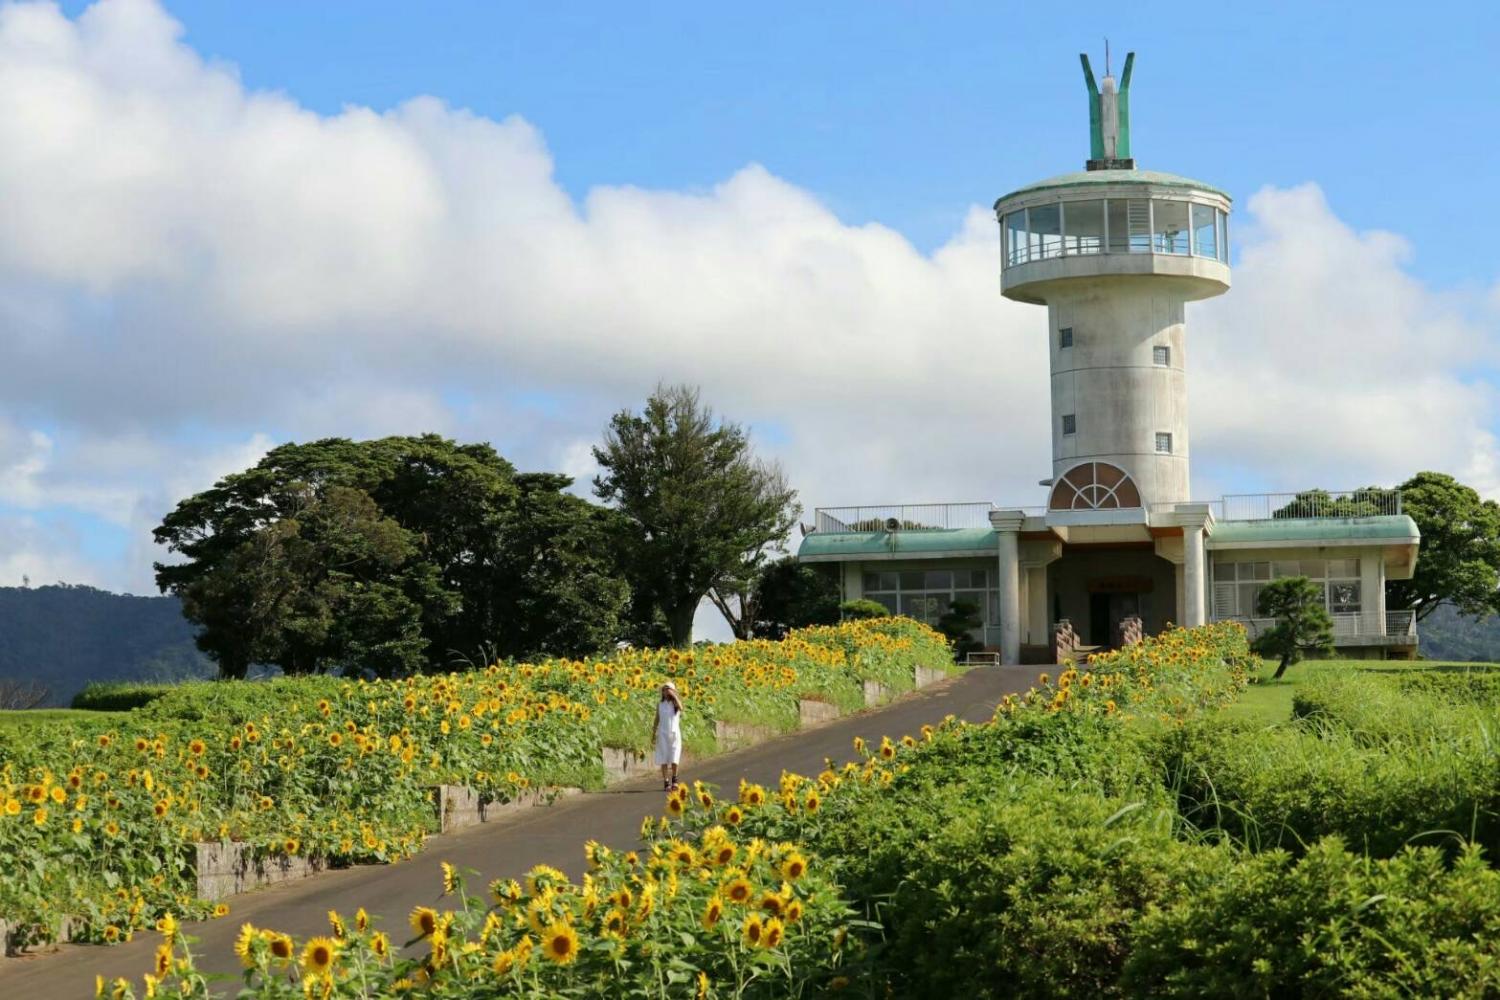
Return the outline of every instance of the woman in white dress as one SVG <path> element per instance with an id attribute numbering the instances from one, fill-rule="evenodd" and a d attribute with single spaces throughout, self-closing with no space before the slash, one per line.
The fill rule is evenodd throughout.
<path id="1" fill-rule="evenodd" d="M 655 745 L 655 761 L 660 767 L 664 790 L 676 789 L 682 742 L 681 725 L 682 703 L 674 684 L 669 681 L 661 686 L 660 698 L 653 726 L 652 738 Z"/>

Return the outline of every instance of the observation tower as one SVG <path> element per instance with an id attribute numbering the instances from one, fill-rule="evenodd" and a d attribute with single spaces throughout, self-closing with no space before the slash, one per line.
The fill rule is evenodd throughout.
<path id="1" fill-rule="evenodd" d="M 1084 170 L 1029 184 L 995 202 L 1002 238 L 1001 294 L 1016 301 L 1048 306 L 1053 462 L 1048 523 L 1143 523 L 1152 507 L 1189 500 L 1189 440 L 1186 392 L 1186 303 L 1223 294 L 1230 286 L 1227 222 L 1231 198 L 1216 187 L 1185 177 L 1137 168 L 1131 150 L 1129 94 L 1135 53 L 1128 54 L 1119 83 L 1108 71 L 1097 85 L 1087 54 L 1080 56 L 1089 97 L 1090 155 Z"/>

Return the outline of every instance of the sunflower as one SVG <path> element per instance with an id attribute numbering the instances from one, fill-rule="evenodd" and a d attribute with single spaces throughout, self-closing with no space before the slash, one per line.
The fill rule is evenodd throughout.
<path id="1" fill-rule="evenodd" d="M 329 910 L 327 915 L 334 938 L 342 939 L 347 935 L 347 929 L 344 920 L 335 910 Z"/>
<path id="2" fill-rule="evenodd" d="M 215 918 L 222 918 L 229 915 L 230 911 L 228 904 L 220 902 L 213 907 L 212 916 Z"/>
<path id="3" fill-rule="evenodd" d="M 765 921 L 761 942 L 762 946 L 768 949 L 773 949 L 779 946 L 784 936 L 784 927 L 780 919 L 773 917 Z"/>
<path id="4" fill-rule="evenodd" d="M 564 921 L 559 921 L 548 926 L 542 933 L 543 954 L 551 961 L 560 965 L 571 964 L 578 956 L 578 935 L 571 925 Z"/>
<path id="5" fill-rule="evenodd" d="M 685 867 L 690 867 L 696 862 L 697 858 L 695 853 L 692 847 L 686 844 L 679 843 L 674 845 L 671 854 L 672 859 L 678 864 Z"/>
<path id="6" fill-rule="evenodd" d="M 103 937 L 106 942 L 112 943 L 118 940 L 120 936 L 120 929 L 115 925 L 111 924 L 105 926 L 103 930 Z"/>
<path id="7" fill-rule="evenodd" d="M 733 880 L 724 887 L 723 894 L 731 903 L 744 904 L 750 899 L 753 893 L 753 887 L 747 879 L 741 877 Z"/>
<path id="8" fill-rule="evenodd" d="M 737 852 L 737 847 L 732 843 L 725 841 L 712 848 L 711 858 L 714 864 L 721 867 L 727 865 L 732 862 Z"/>
<path id="9" fill-rule="evenodd" d="M 733 826 L 738 826 L 743 820 L 743 812 L 737 804 L 729 808 L 725 813 L 724 818 L 726 822 Z"/>
<path id="10" fill-rule="evenodd" d="M 48 812 L 44 807 L 40 807 L 33 813 L 33 822 L 35 826 L 40 827 L 46 824 L 48 817 Z"/>
<path id="11" fill-rule="evenodd" d="M 802 805 L 808 814 L 815 814 L 819 809 L 821 805 L 821 799 L 817 791 L 809 791 Z"/>
<path id="12" fill-rule="evenodd" d="M 781 872 L 788 881 L 795 881 L 803 876 L 807 869 L 807 860 L 802 854 L 794 851 L 786 856 L 781 865 Z"/>
<path id="13" fill-rule="evenodd" d="M 753 914 L 745 919 L 742 931 L 744 942 L 748 945 L 754 947 L 761 944 L 764 933 L 764 925 L 759 915 Z"/>
<path id="14" fill-rule="evenodd" d="M 194 756 L 201 756 L 206 750 L 206 744 L 200 739 L 192 739 L 189 744 L 189 752 Z"/>
<path id="15" fill-rule="evenodd" d="M 251 950 L 252 945 L 260 934 L 252 925 L 244 924 L 240 926 L 240 936 L 234 939 L 234 954 L 248 970 L 255 966 L 255 954 Z"/>
<path id="16" fill-rule="evenodd" d="M 6 815 L 11 816 L 19 815 L 22 810 L 22 805 L 20 801 L 16 799 L 10 799 L 6 801 L 4 809 Z"/>
<path id="17" fill-rule="evenodd" d="M 370 941 L 370 947 L 372 952 L 378 957 L 384 959 L 389 953 L 390 949 L 389 938 L 384 932 L 377 931 L 373 935 Z"/>
<path id="18" fill-rule="evenodd" d="M 606 936 L 621 937 L 625 932 L 627 925 L 627 915 L 617 907 L 612 907 L 606 914 L 602 923 L 602 934 Z"/>
<path id="19" fill-rule="evenodd" d="M 708 902 L 702 916 L 702 924 L 705 929 L 713 929 L 722 918 L 724 907 L 723 899 L 716 893 Z"/>
<path id="20" fill-rule="evenodd" d="M 438 915 L 432 908 L 418 906 L 411 911 L 409 918 L 409 923 L 414 933 L 420 938 L 430 936 L 438 928 Z"/>
<path id="21" fill-rule="evenodd" d="M 270 951 L 274 958 L 280 961 L 286 962 L 291 960 L 294 954 L 294 944 L 292 938 L 284 933 L 272 932 L 267 932 Z"/>
<path id="22" fill-rule="evenodd" d="M 679 817 L 683 815 L 684 809 L 684 800 L 675 796 L 671 796 L 667 798 L 666 806 L 667 812 L 674 817 Z"/>
<path id="23" fill-rule="evenodd" d="M 310 977 L 324 978 L 330 975 L 337 953 L 337 946 L 335 942 L 325 937 L 316 937 L 309 940 L 303 950 L 301 962 L 305 974 Z"/>
<path id="24" fill-rule="evenodd" d="M 357 909 L 355 916 L 355 925 L 357 930 L 362 932 L 368 929 L 369 923 L 369 918 L 367 913 L 362 906 Z"/>
<path id="25" fill-rule="evenodd" d="M 450 894 L 457 890 L 458 879 L 458 875 L 454 867 L 449 863 L 445 861 L 440 863 L 442 874 L 443 890 L 445 894 Z"/>
<path id="26" fill-rule="evenodd" d="M 166 913 L 156 922 L 155 927 L 158 932 L 162 933 L 168 945 L 174 944 L 179 928 L 178 922 L 172 913 Z"/>
<path id="27" fill-rule="evenodd" d="M 784 908 L 785 901 L 782 896 L 775 892 L 767 890 L 760 897 L 759 908 L 768 912 L 773 916 L 779 916 Z"/>

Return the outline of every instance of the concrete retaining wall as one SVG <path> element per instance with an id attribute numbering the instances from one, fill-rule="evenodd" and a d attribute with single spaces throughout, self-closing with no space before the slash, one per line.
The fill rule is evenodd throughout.
<path id="1" fill-rule="evenodd" d="M 467 786 L 455 785 L 434 786 L 434 807 L 440 833 L 447 833 L 482 823 L 495 821 L 501 817 L 518 811 L 548 804 L 560 797 L 581 793 L 580 788 L 531 788 L 518 792 L 509 802 L 484 801 L 478 791 Z"/>
<path id="2" fill-rule="evenodd" d="M 715 723 L 716 740 L 721 751 L 752 745 L 774 738 L 778 734 L 772 727 L 750 723 L 734 723 L 720 720 Z"/>
<path id="3" fill-rule="evenodd" d="M 305 857 L 276 854 L 255 857 L 253 845 L 231 842 L 212 842 L 195 844 L 195 869 L 197 877 L 197 897 L 210 901 L 216 901 L 260 887 L 305 878 L 326 869 L 327 858 Z"/>
<path id="4" fill-rule="evenodd" d="M 838 706 L 831 703 L 807 699 L 803 699 L 798 702 L 800 724 L 804 727 L 813 726 L 837 719 L 841 713 Z"/>
<path id="5" fill-rule="evenodd" d="M 653 755 L 620 748 L 606 747 L 602 749 L 602 761 L 606 784 L 611 784 L 627 780 L 644 774 L 657 773 Z"/>
<path id="6" fill-rule="evenodd" d="M 915 684 L 918 689 L 947 679 L 948 674 L 940 669 L 918 665 L 915 669 Z"/>
<path id="7" fill-rule="evenodd" d="M 867 707 L 871 707 L 883 704 L 890 700 L 890 691 L 885 685 L 873 680 L 862 681 L 864 702 Z"/>

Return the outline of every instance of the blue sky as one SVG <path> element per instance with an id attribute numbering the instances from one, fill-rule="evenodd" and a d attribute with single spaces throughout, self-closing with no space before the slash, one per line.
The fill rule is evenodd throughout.
<path id="1" fill-rule="evenodd" d="M 1018 186 L 1083 165 L 1088 115 L 1077 53 L 1138 52 L 1132 95 L 1133 149 L 1141 166 L 1199 177 L 1234 194 L 1235 289 L 1188 314 L 1195 495 L 1395 482 L 1420 468 L 1443 468 L 1500 497 L 1500 315 L 1494 57 L 1500 50 L 1500 15 L 1482 4 L 944 4 L 662 5 L 104 0 L 99 4 L 0 3 L 0 359 L 0 583 L 63 579 L 143 592 L 151 588 L 151 529 L 174 502 L 286 440 L 431 431 L 490 442 L 520 467 L 592 476 L 589 450 L 612 411 L 638 405 L 658 381 L 690 381 L 784 466 L 806 505 L 985 499 L 1018 506 L 1043 502 L 1035 482 L 1050 473 L 1044 312 L 999 297 L 993 199 Z"/>
<path id="2" fill-rule="evenodd" d="M 1495 61 L 1500 51 L 1500 8 L 1484 3 L 1393 3 L 892 3 L 630 4 L 433 3 L 336 0 L 240 3 L 179 1 L 168 5 L 200 53 L 235 64 L 248 87 L 284 91 L 309 107 L 330 114 L 353 102 L 383 110 L 422 93 L 494 118 L 520 113 L 542 130 L 556 159 L 558 180 L 576 197 L 598 184 L 694 189 L 709 186 L 752 161 L 816 193 L 847 222 L 881 221 L 929 250 L 950 238 L 969 203 L 987 204 L 1014 184 L 1075 167 L 1086 155 L 1086 105 L 1075 53 L 1136 50 L 1134 142 L 1141 165 L 1208 179 L 1243 197 L 1262 186 L 1317 180 L 1340 215 L 1357 228 L 1395 228 L 1414 243 L 1414 272 L 1442 282 L 1489 282 L 1494 276 L 1493 236 L 1500 207 L 1476 204 L 1466 184 L 1492 174 L 1500 138 Z"/>

